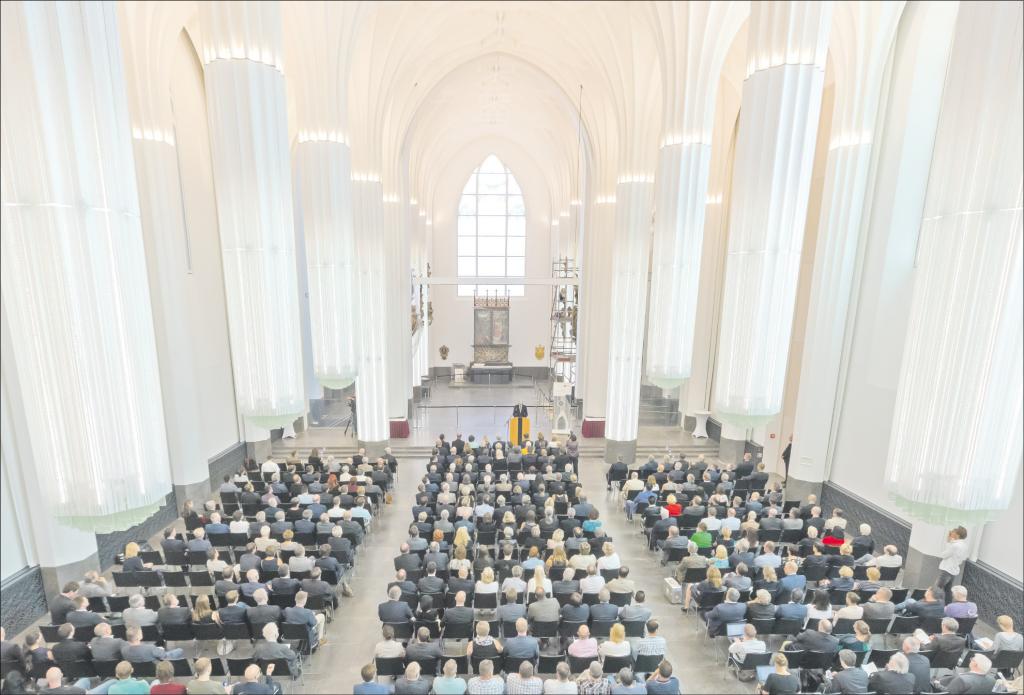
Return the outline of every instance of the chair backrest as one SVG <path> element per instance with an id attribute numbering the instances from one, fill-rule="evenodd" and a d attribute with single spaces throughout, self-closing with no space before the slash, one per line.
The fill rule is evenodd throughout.
<path id="1" fill-rule="evenodd" d="M 433 677 L 438 674 L 440 660 L 436 658 L 423 658 L 419 659 L 406 659 L 406 666 L 413 662 L 420 664 L 421 672 L 424 676 Z"/>
<path id="2" fill-rule="evenodd" d="M 146 662 L 132 662 L 133 677 L 138 678 L 155 678 L 156 674 L 156 662 L 150 661 Z"/>
<path id="3" fill-rule="evenodd" d="M 98 677 L 102 679 L 116 678 L 115 670 L 119 661 L 115 660 L 106 661 L 102 660 L 94 660 L 92 663 Z"/>
<path id="4" fill-rule="evenodd" d="M 697 602 L 700 609 L 709 609 L 723 602 L 726 592 L 723 590 L 718 590 L 716 591 L 706 591 L 701 593 Z"/>
<path id="5" fill-rule="evenodd" d="M 603 663 L 603 669 L 605 673 L 613 674 L 618 672 L 623 668 L 628 668 L 632 669 L 633 665 L 633 661 L 632 657 L 628 655 L 622 656 L 605 656 Z"/>
<path id="6" fill-rule="evenodd" d="M 557 636 L 559 623 L 556 621 L 550 621 L 546 622 L 542 621 L 534 621 L 530 626 L 530 632 L 532 636 L 540 638 L 549 638 Z"/>
<path id="7" fill-rule="evenodd" d="M 896 615 L 888 631 L 892 634 L 909 634 L 914 632 L 920 625 L 920 619 L 916 616 L 902 616 Z"/>
<path id="8" fill-rule="evenodd" d="M 142 642 L 159 642 L 161 638 L 160 628 L 156 625 L 147 625 L 141 627 L 142 637 Z M 191 640 L 191 637 L 187 638 Z"/>
<path id="9" fill-rule="evenodd" d="M 390 625 L 394 631 L 395 639 L 400 640 L 407 640 L 411 638 L 413 633 L 413 624 L 408 622 L 390 623 L 384 623 Z"/>
<path id="10" fill-rule="evenodd" d="M 901 568 L 897 567 L 880 567 L 880 581 L 895 581 L 897 578 Z"/>
<path id="11" fill-rule="evenodd" d="M 572 673 L 575 674 L 580 674 L 587 670 L 592 662 L 599 659 L 595 657 L 578 657 L 570 654 L 568 657 L 568 664 Z"/>
<path id="12" fill-rule="evenodd" d="M 475 594 L 473 604 L 475 608 L 482 609 L 493 609 L 497 607 L 497 593 L 486 593 L 482 594 Z"/>
<path id="13" fill-rule="evenodd" d="M 162 636 L 165 641 L 189 641 L 194 639 L 194 632 L 191 624 L 167 624 L 162 626 Z"/>
<path id="14" fill-rule="evenodd" d="M 869 656 L 869 661 L 880 669 L 884 669 L 890 658 L 899 650 L 895 649 L 872 649 Z"/>
<path id="15" fill-rule="evenodd" d="M 758 653 L 747 653 L 740 664 L 740 668 L 744 670 L 751 670 L 755 669 L 759 666 L 766 666 L 770 665 L 774 654 L 769 651 Z"/>
<path id="16" fill-rule="evenodd" d="M 610 603 L 619 607 L 630 605 L 633 595 L 631 592 L 614 592 L 610 594 Z"/>
<path id="17" fill-rule="evenodd" d="M 905 601 L 910 590 L 906 588 L 891 588 L 892 596 L 890 600 L 893 604 L 897 604 L 901 603 Z"/>
<path id="18" fill-rule="evenodd" d="M 853 634 L 853 629 L 855 620 L 847 618 L 836 619 L 833 626 L 833 634 L 838 635 L 844 635 Z"/>
<path id="19" fill-rule="evenodd" d="M 836 653 L 832 652 L 805 651 L 802 664 L 802 668 L 809 669 L 825 669 L 831 667 L 836 657 Z"/>
<path id="20" fill-rule="evenodd" d="M 960 654 L 938 650 L 930 650 L 925 653 L 930 663 L 931 669 L 953 669 L 958 665 L 960 658 Z"/>
<path id="21" fill-rule="evenodd" d="M 652 673 L 656 670 L 663 659 L 665 655 L 638 655 L 634 664 L 633 669 L 636 674 L 642 674 Z"/>
<path id="22" fill-rule="evenodd" d="M 58 630 L 60 626 L 54 625 L 40 625 L 39 628 L 43 639 L 48 643 L 54 643 L 60 641 Z"/>
<path id="23" fill-rule="evenodd" d="M 218 640 L 223 637 L 223 629 L 218 623 L 193 623 L 191 627 L 194 639 L 202 641 Z"/>
<path id="24" fill-rule="evenodd" d="M 58 665 L 63 673 L 64 677 L 74 680 L 81 678 L 90 678 L 96 676 L 96 670 L 91 661 L 73 661 L 71 662 L 59 662 Z M 6 670 L 4 673 L 6 677 Z"/>
<path id="25" fill-rule="evenodd" d="M 1000 670 L 1004 670 L 1015 669 L 1020 666 L 1024 657 L 1024 651 L 1004 650 L 992 657 L 992 668 Z"/>
<path id="26" fill-rule="evenodd" d="M 590 627 L 591 636 L 597 639 L 607 639 L 610 634 L 610 630 L 616 621 L 591 620 Z"/>
<path id="27" fill-rule="evenodd" d="M 228 657 L 226 660 L 228 673 L 232 676 L 243 676 L 246 669 L 256 662 L 251 658 L 234 658 Z"/>
<path id="28" fill-rule="evenodd" d="M 387 658 L 377 657 L 375 660 L 375 665 L 378 677 L 399 677 L 403 675 L 405 666 L 403 657 L 395 657 Z"/>
<path id="29" fill-rule="evenodd" d="M 175 677 L 189 677 L 194 675 L 191 663 L 188 659 L 182 658 L 170 660 L 170 662 L 174 669 L 174 673 Z"/>

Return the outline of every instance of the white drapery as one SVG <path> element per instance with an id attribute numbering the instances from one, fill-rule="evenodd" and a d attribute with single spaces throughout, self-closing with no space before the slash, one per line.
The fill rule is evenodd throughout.
<path id="1" fill-rule="evenodd" d="M 736 149 L 724 294 L 715 385 L 715 412 L 725 421 L 742 428 L 764 424 L 781 411 L 821 100 L 832 7 L 829 2 L 753 2 L 749 30 L 748 63 Z"/>
<path id="2" fill-rule="evenodd" d="M 305 412 L 290 166 L 280 16 L 278 2 L 205 2 L 199 4 L 212 159 L 216 192 L 236 398 L 242 416 L 260 428 L 273 428 L 293 421 Z"/>
<path id="3" fill-rule="evenodd" d="M 1017 3 L 962 3 L 959 10 L 930 173 L 924 217 L 919 236 L 915 283 L 886 471 L 886 484 L 894 501 L 917 518 L 930 523 L 981 523 L 1008 507 L 1021 470 L 1024 442 L 1021 422 L 1024 412 L 1024 285 L 1022 203 L 1024 144 L 1020 127 L 1023 117 L 1021 5 Z"/>
<path id="4" fill-rule="evenodd" d="M 56 515 L 81 528 L 105 532 L 135 524 L 155 512 L 171 488 L 165 427 L 126 96 L 115 8 L 112 3 L 10 2 L 2 5 L 2 102 L 3 178 L 2 281 L 4 314 L 15 360 L 34 460 L 45 463 L 53 489 L 46 501 Z"/>

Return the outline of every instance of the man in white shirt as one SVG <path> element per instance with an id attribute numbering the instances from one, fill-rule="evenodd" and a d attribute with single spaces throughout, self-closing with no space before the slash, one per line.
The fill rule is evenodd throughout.
<path id="1" fill-rule="evenodd" d="M 598 571 L 596 564 L 587 567 L 587 575 L 580 580 L 580 592 L 583 594 L 598 594 L 605 585 L 605 579 Z"/>
<path id="2" fill-rule="evenodd" d="M 720 530 L 723 524 L 722 520 L 718 519 L 716 509 L 710 508 L 708 511 L 708 516 L 701 521 L 705 526 L 706 530 L 716 532 Z"/>
<path id="3" fill-rule="evenodd" d="M 277 463 L 273 460 L 272 456 L 268 456 L 264 463 L 260 467 L 261 473 L 268 474 L 274 474 L 280 472 L 280 468 Z"/>
<path id="4" fill-rule="evenodd" d="M 750 653 L 764 653 L 767 649 L 765 642 L 758 637 L 756 629 L 754 625 L 748 623 L 744 627 L 744 633 L 742 638 L 736 638 L 729 647 L 728 650 L 735 664 L 741 668 L 746 655 Z"/>
<path id="5" fill-rule="evenodd" d="M 952 599 L 952 584 L 960 573 L 962 565 L 968 556 L 968 547 L 966 541 L 967 531 L 962 525 L 950 530 L 947 539 L 947 544 L 940 556 L 941 560 L 939 564 L 939 575 L 935 585 L 944 590 L 945 594 L 945 601 L 948 606 Z"/>
<path id="6" fill-rule="evenodd" d="M 736 515 L 736 509 L 733 507 L 729 507 L 726 511 L 726 518 L 720 521 L 720 530 L 727 529 L 734 533 L 741 527 L 741 520 Z"/>

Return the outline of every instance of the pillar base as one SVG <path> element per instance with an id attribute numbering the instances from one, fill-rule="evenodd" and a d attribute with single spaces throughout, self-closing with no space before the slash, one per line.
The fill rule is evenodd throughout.
<path id="1" fill-rule="evenodd" d="M 246 441 L 246 457 L 255 459 L 258 463 L 262 463 L 272 452 L 272 443 L 269 438 L 264 440 L 254 441 Z"/>
<path id="2" fill-rule="evenodd" d="M 371 462 L 384 455 L 386 446 L 389 446 L 389 440 L 373 441 L 369 441 L 357 440 L 358 447 L 365 449 L 367 458 L 369 458 Z"/>
<path id="3" fill-rule="evenodd" d="M 83 559 L 59 566 L 53 567 L 40 566 L 45 595 L 48 607 L 54 597 L 58 595 L 66 582 L 71 581 L 80 581 L 86 572 L 92 570 L 98 570 L 100 565 L 98 556 L 95 552 Z"/>
<path id="4" fill-rule="evenodd" d="M 213 487 L 211 479 L 206 479 L 198 482 L 182 485 L 173 485 L 173 491 L 175 496 L 178 512 L 186 500 L 192 500 L 196 509 L 201 509 L 204 502 L 210 498 Z M 217 482 L 218 487 L 221 483 Z"/>
<path id="5" fill-rule="evenodd" d="M 902 585 L 909 588 L 926 588 L 935 584 L 939 574 L 939 564 L 941 560 L 938 556 L 929 555 L 913 547 L 910 547 L 905 558 L 902 580 Z"/>
<path id="6" fill-rule="evenodd" d="M 746 449 L 746 439 L 730 439 L 722 435 L 719 444 L 719 459 L 724 463 L 739 463 L 742 459 Z"/>
<path id="7" fill-rule="evenodd" d="M 608 464 L 616 462 L 620 455 L 624 463 L 630 466 L 635 464 L 637 443 L 636 439 L 624 441 L 606 439 L 605 460 Z"/>
<path id="8" fill-rule="evenodd" d="M 785 489 L 786 501 L 799 501 L 803 502 L 811 494 L 815 495 L 819 502 L 822 498 L 823 488 L 823 482 L 815 482 L 799 480 L 791 476 L 786 479 Z"/>
<path id="9" fill-rule="evenodd" d="M 605 431 L 605 420 L 602 418 L 590 418 L 585 416 L 581 426 L 581 436 L 587 438 L 603 438 Z"/>

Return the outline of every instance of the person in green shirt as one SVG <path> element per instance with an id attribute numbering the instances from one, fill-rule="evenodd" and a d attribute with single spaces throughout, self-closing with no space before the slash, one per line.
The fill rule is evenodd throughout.
<path id="1" fill-rule="evenodd" d="M 437 695 L 463 695 L 467 689 L 467 684 L 465 680 L 457 676 L 457 665 L 454 659 L 448 659 L 444 665 L 443 670 L 443 675 L 433 680 L 433 692 Z"/>
<path id="2" fill-rule="evenodd" d="M 150 684 L 144 680 L 132 678 L 133 670 L 131 663 L 127 661 L 120 661 L 115 669 L 116 681 L 110 685 L 106 692 L 110 695 L 148 695 L 150 691 Z"/>
<path id="3" fill-rule="evenodd" d="M 212 669 L 212 663 L 210 659 L 203 657 L 195 661 L 194 667 L 196 678 L 188 682 L 186 686 L 187 693 L 190 695 L 225 695 L 226 691 L 223 685 L 216 681 L 210 680 Z"/>
<path id="4" fill-rule="evenodd" d="M 709 548 L 712 544 L 712 536 L 707 530 L 706 524 L 703 522 L 698 523 L 697 531 L 690 537 L 690 542 L 695 544 L 699 548 Z"/>

